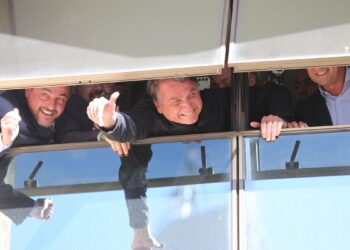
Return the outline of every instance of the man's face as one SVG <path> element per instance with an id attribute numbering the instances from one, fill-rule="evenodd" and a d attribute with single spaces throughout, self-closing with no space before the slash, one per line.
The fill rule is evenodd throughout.
<path id="1" fill-rule="evenodd" d="M 257 78 L 256 74 L 253 73 L 249 73 L 249 86 L 253 86 L 257 84 Z"/>
<path id="2" fill-rule="evenodd" d="M 94 85 L 89 85 L 79 86 L 77 89 L 78 94 L 87 102 L 89 102 L 96 98 L 100 97 L 103 94 L 104 90 L 102 84 L 92 84 Z"/>
<path id="3" fill-rule="evenodd" d="M 341 69 L 341 67 L 310 67 L 306 69 L 312 81 L 325 88 L 326 88 L 336 83 L 340 80 L 342 74 Z"/>
<path id="4" fill-rule="evenodd" d="M 29 107 L 31 111 L 38 123 L 40 125 L 44 127 L 48 127 L 52 126 L 55 120 L 61 115 L 64 110 L 66 104 L 70 94 L 70 87 L 64 86 L 66 87 L 59 87 L 37 88 L 31 88 L 25 90 L 25 94 L 27 101 Z"/>
<path id="5" fill-rule="evenodd" d="M 227 67 L 225 67 L 224 69 L 223 67 L 221 74 L 219 75 L 215 75 L 211 77 L 211 87 L 223 88 L 224 87 L 230 86 L 232 77 L 232 69 Z"/>
<path id="6" fill-rule="evenodd" d="M 175 122 L 181 124 L 185 124 L 190 125 L 195 123 L 198 119 L 200 113 L 202 109 L 202 101 L 196 83 L 189 80 L 183 82 L 179 82 L 171 79 L 160 81 L 158 86 L 157 95 L 158 99 L 154 101 L 156 107 L 159 113 L 164 115 L 169 121 Z"/>
<path id="7" fill-rule="evenodd" d="M 106 84 L 102 84 L 103 92 L 104 94 L 109 96 L 109 95 L 113 94 L 113 92 L 117 91 L 115 90 L 116 86 L 114 83 L 108 83 Z"/>

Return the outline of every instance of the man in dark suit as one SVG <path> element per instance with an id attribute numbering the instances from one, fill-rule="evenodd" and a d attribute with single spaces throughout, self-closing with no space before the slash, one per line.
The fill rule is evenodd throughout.
<path id="1" fill-rule="evenodd" d="M 70 94 L 70 87 L 51 87 L 49 88 L 34 88 L 23 90 L 14 90 L 4 92 L 0 97 L 1 136 L 0 145 L 0 211 L 10 218 L 14 223 L 19 224 L 28 216 L 34 217 L 38 219 L 48 219 L 52 216 L 53 204 L 50 199 L 42 199 L 34 200 L 27 196 L 14 190 L 11 185 L 6 184 L 4 181 L 7 172 L 11 157 L 6 156 L 5 151 L 10 147 L 44 144 L 48 144 L 53 142 L 54 126 L 54 122 L 62 113 Z"/>
<path id="2" fill-rule="evenodd" d="M 350 69 L 347 67 L 308 67 L 307 71 L 311 80 L 318 85 L 318 89 L 315 93 L 304 100 L 299 106 L 297 114 L 297 119 L 304 122 L 309 126 L 343 125 L 350 124 L 350 114 L 349 110 L 350 104 Z"/>
<path id="3" fill-rule="evenodd" d="M 145 137 L 171 135 L 228 131 L 230 127 L 230 109 L 231 103 L 230 96 L 230 92 L 228 88 L 218 88 L 199 91 L 197 79 L 193 78 L 172 78 L 168 79 L 152 80 L 148 82 L 148 90 L 150 97 L 144 99 L 137 103 L 132 110 L 124 113 L 116 111 L 116 99 L 119 98 L 119 93 L 114 93 L 108 101 L 106 98 L 97 98 L 90 102 L 87 112 L 90 119 L 104 129 L 106 138 L 118 142 L 125 142 L 134 141 Z M 270 124 L 274 121 L 276 116 L 267 118 L 267 121 L 262 121 L 265 125 Z M 147 229 L 143 232 L 147 235 Z"/>
<path id="4" fill-rule="evenodd" d="M 78 86 L 75 94 L 73 94 L 69 100 L 63 115 L 58 120 L 56 124 L 56 141 L 60 143 L 79 142 L 105 140 L 111 144 L 112 149 L 120 155 L 121 164 L 119 170 L 119 181 L 123 188 L 129 215 L 129 223 L 134 231 L 134 238 L 132 244 L 132 249 L 147 249 L 151 247 L 158 248 L 163 246 L 151 235 L 149 225 L 149 210 L 147 204 L 147 196 L 146 198 L 147 185 L 146 174 L 149 162 L 152 156 L 151 145 L 134 145 L 131 149 L 128 143 L 122 143 L 114 142 L 99 136 L 99 129 L 94 128 L 97 126 L 87 117 L 86 109 L 90 101 L 97 97 L 106 96 L 117 90 L 122 94 L 122 98 L 118 100 L 118 106 L 119 110 L 124 111 L 131 109 L 137 100 L 145 95 L 145 86 L 144 82 L 131 82 L 133 83 L 113 84 L 95 84 L 82 86 Z M 127 147 L 127 152 L 125 155 L 122 147 Z"/>
<path id="5" fill-rule="evenodd" d="M 105 135 L 113 140 L 125 142 L 139 139 L 151 136 L 155 136 L 222 131 L 227 131 L 230 123 L 230 96 L 227 88 L 223 88 L 198 91 L 195 80 L 191 78 L 182 79 L 168 79 L 151 81 L 149 86 L 165 86 L 163 92 L 166 98 L 158 98 L 156 94 L 151 99 L 146 99 L 138 103 L 133 110 L 124 114 L 114 110 L 115 105 L 114 102 L 118 98 L 118 92 L 112 95 L 113 99 L 108 101 L 104 98 L 95 99 L 90 105 L 90 119 L 97 121 L 101 121 L 102 127 L 112 130 Z M 257 122 L 251 123 L 252 127 L 261 129 L 262 135 L 267 141 L 274 140 L 279 133 L 282 127 L 286 128 L 292 116 L 290 96 L 288 91 L 281 91 L 277 88 L 272 87 L 273 91 L 269 91 L 258 103 L 253 105 L 256 111 L 251 119 L 258 119 Z M 197 98 L 191 99 L 190 94 Z M 187 105 L 176 105 L 184 103 Z M 260 108 L 256 108 L 259 104 Z M 182 87 L 183 84 L 186 88 Z"/>

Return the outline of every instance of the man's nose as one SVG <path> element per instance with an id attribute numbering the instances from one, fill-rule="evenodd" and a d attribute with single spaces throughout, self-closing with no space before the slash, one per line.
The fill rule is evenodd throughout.
<path id="1" fill-rule="evenodd" d="M 54 99 L 53 98 L 49 98 L 47 101 L 46 106 L 49 110 L 54 110 L 56 106 L 56 103 Z"/>
<path id="2" fill-rule="evenodd" d="M 100 84 L 96 85 L 94 85 L 92 89 L 94 91 L 102 91 L 103 90 L 103 86 Z"/>
<path id="3" fill-rule="evenodd" d="M 191 100 L 187 99 L 183 101 L 182 106 L 184 108 L 192 108 L 193 106 L 193 104 Z"/>

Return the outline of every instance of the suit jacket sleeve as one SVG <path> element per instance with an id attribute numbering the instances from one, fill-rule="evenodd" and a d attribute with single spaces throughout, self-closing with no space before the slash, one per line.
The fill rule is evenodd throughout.
<path id="1" fill-rule="evenodd" d="M 268 104 L 267 113 L 264 115 L 270 115 L 270 114 L 279 116 L 280 117 L 287 121 L 291 121 L 293 118 L 293 109 L 291 95 L 288 89 L 277 85 L 276 86 L 270 89 L 270 92 L 268 96 Z"/>
<path id="2" fill-rule="evenodd" d="M 299 104 L 296 113 L 296 117 L 298 121 L 302 121 L 306 123 L 310 126 L 328 126 L 332 125 L 332 122 L 330 114 L 328 110 L 327 105 L 324 99 L 320 93 L 318 89 L 316 92 L 307 98 L 302 102 Z"/>
<path id="3" fill-rule="evenodd" d="M 85 112 L 86 107 L 81 104 L 76 106 L 74 106 L 76 103 L 73 98 L 67 105 L 65 112 L 61 116 L 55 123 L 55 142 L 60 143 L 68 143 L 79 142 L 96 141 L 99 130 L 93 130 L 93 124 L 88 118 Z"/>
<path id="4" fill-rule="evenodd" d="M 275 115 L 280 117 L 287 121 L 291 121 L 293 118 L 293 108 L 291 96 L 289 91 L 287 88 L 277 85 L 273 83 L 268 83 L 261 86 L 254 86 L 249 88 L 249 121 L 256 121 L 260 122 L 263 117 L 269 115 Z"/>
<path id="5" fill-rule="evenodd" d="M 6 175 L 9 165 L 13 157 L 2 156 L 0 160 L 0 175 L 1 179 L 0 182 L 0 212 L 1 212 L 12 220 L 16 224 L 22 223 L 29 214 L 34 206 L 34 200 L 27 196 L 21 193 L 14 190 L 12 186 L 4 183 L 4 179 Z"/>
<path id="6" fill-rule="evenodd" d="M 95 130 L 89 129 L 90 130 L 85 130 L 81 126 L 79 122 L 75 119 L 74 119 L 69 116 L 64 114 L 57 122 L 56 124 L 55 133 L 55 142 L 60 143 L 69 143 L 80 142 L 97 141 L 97 137 L 99 130 Z"/>
<path id="7" fill-rule="evenodd" d="M 162 122 L 160 116 L 155 109 L 152 100 L 149 98 L 145 98 L 138 103 L 131 111 L 125 113 L 119 112 L 117 114 L 117 123 L 113 130 L 106 133 L 106 136 L 111 139 L 121 142 L 130 142 L 150 136 L 156 134 L 161 136 L 164 129 L 160 126 Z"/>

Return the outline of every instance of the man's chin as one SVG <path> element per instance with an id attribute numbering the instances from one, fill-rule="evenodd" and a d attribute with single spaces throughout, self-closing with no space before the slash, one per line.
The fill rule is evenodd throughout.
<path id="1" fill-rule="evenodd" d="M 187 125 L 192 125 L 196 123 L 198 119 L 199 118 L 191 118 L 189 119 L 182 119 L 182 122 L 180 123 Z"/>
<path id="2" fill-rule="evenodd" d="M 45 127 L 47 128 L 52 126 L 53 124 L 53 120 L 49 119 L 51 120 L 43 120 L 37 121 L 40 126 Z"/>

